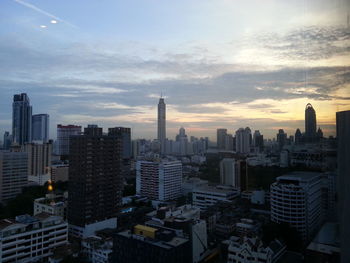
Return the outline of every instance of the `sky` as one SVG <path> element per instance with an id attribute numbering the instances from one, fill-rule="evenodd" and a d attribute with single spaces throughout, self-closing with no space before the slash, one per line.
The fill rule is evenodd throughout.
<path id="1" fill-rule="evenodd" d="M 132 0 L 126 1 L 118 0 L 0 0 L 0 135 L 6 130 L 11 131 L 13 94 L 27 92 L 33 107 L 33 114 L 46 113 L 50 114 L 50 136 L 56 138 L 56 124 L 97 124 L 105 128 L 119 126 L 131 127 L 133 138 L 156 138 L 157 103 L 161 93 L 165 98 L 167 109 L 167 137 L 173 138 L 181 126 L 185 127 L 187 134 L 195 136 L 208 136 L 215 141 L 217 128 L 227 128 L 229 133 L 234 133 L 238 128 L 248 126 L 253 130 L 259 130 L 267 138 L 275 137 L 279 129 L 283 129 L 290 135 L 294 135 L 296 128 L 304 129 L 304 110 L 307 103 L 311 103 L 316 110 L 317 122 L 326 136 L 335 135 L 335 111 L 350 110 L 350 31 L 348 19 L 350 5 L 348 0 Z"/>

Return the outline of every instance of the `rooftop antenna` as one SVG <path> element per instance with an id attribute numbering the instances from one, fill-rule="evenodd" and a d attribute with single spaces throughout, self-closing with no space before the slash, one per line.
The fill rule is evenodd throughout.
<path id="1" fill-rule="evenodd" d="M 162 90 L 161 93 L 161 98 L 163 98 L 162 94 Z"/>

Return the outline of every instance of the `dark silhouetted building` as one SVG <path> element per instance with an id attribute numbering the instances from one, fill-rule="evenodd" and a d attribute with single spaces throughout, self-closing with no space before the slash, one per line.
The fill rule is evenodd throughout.
<path id="1" fill-rule="evenodd" d="M 220 129 L 217 129 L 217 148 L 221 150 L 224 150 L 225 149 L 225 145 L 227 133 L 227 129 L 223 129 L 224 128 Z"/>
<path id="2" fill-rule="evenodd" d="M 166 130 L 166 105 L 164 101 L 164 98 L 160 98 L 159 100 L 158 107 L 158 129 L 157 138 L 160 144 L 160 148 L 162 154 L 163 153 L 165 152 L 165 148 Z"/>
<path id="3" fill-rule="evenodd" d="M 309 102 L 306 106 L 305 111 L 305 138 L 306 142 L 313 142 L 315 141 L 317 137 L 316 130 L 316 113 L 314 109 L 310 103 Z"/>
<path id="4" fill-rule="evenodd" d="M 113 258 L 112 262 L 125 263 L 188 263 L 192 262 L 189 239 L 176 236 L 174 231 L 155 228 L 142 225 L 135 225 L 132 231 L 126 230 L 115 235 L 113 242 Z"/>
<path id="5" fill-rule="evenodd" d="M 14 95 L 13 101 L 12 130 L 12 138 L 14 143 L 19 145 L 23 145 L 25 143 L 31 142 L 32 138 L 32 109 L 29 98 L 26 93 L 21 93 L 23 94 L 18 94 Z"/>
<path id="6" fill-rule="evenodd" d="M 302 134 L 299 128 L 298 128 L 295 133 L 295 144 L 301 144 L 302 142 Z"/>
<path id="7" fill-rule="evenodd" d="M 109 135 L 118 136 L 122 137 L 122 146 L 123 150 L 122 155 L 122 160 L 123 158 L 122 165 L 123 177 L 125 178 L 129 176 L 130 175 L 131 161 L 131 155 L 132 157 L 131 150 L 131 130 L 130 128 L 122 127 L 115 127 L 113 128 L 109 128 L 108 131 Z"/>
<path id="8" fill-rule="evenodd" d="M 87 233 L 88 225 L 92 225 L 107 220 L 115 218 L 121 203 L 122 189 L 122 157 L 123 149 L 122 136 L 113 134 L 103 135 L 102 128 L 97 127 L 97 125 L 90 125 L 84 129 L 84 135 L 70 136 L 70 156 L 69 179 L 68 219 L 72 235 L 80 237 Z M 105 223 L 103 228 L 111 227 Z"/>
<path id="9" fill-rule="evenodd" d="M 285 133 L 283 129 L 279 129 L 279 131 L 277 135 L 277 139 L 278 145 L 280 152 L 283 148 L 285 144 L 286 145 L 287 138 L 287 134 Z"/>
<path id="10" fill-rule="evenodd" d="M 350 150 L 350 111 L 336 112 L 336 124 L 337 130 L 338 150 L 337 154 L 338 162 L 338 205 L 339 213 L 340 233 L 341 255 L 341 263 L 350 262 L 350 252 L 349 248 L 350 240 L 350 226 L 349 222 L 350 214 Z"/>

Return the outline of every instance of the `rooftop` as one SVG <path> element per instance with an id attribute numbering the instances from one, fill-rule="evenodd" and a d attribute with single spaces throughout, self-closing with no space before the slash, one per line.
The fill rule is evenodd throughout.
<path id="1" fill-rule="evenodd" d="M 277 177 L 277 180 L 293 180 L 304 181 L 308 181 L 313 179 L 321 175 L 321 173 L 315 172 L 297 171 L 293 172 L 291 172 L 287 174 Z"/>

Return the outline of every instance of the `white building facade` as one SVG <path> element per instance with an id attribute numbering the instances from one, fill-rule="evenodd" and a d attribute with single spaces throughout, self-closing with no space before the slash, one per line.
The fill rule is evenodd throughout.
<path id="1" fill-rule="evenodd" d="M 322 221 L 322 179 L 320 173 L 306 172 L 293 172 L 283 176 L 277 177 L 277 181 L 271 185 L 270 191 L 271 213 L 271 221 L 278 223 L 287 223 L 292 227 L 297 229 L 304 241 L 309 240 L 318 229 Z"/>
<path id="2" fill-rule="evenodd" d="M 13 262 L 22 263 L 42 261 L 47 261 L 52 254 L 52 250 L 58 247 L 68 244 L 68 225 L 61 217 L 44 214 L 40 214 L 32 218 L 30 215 L 17 216 L 15 221 L 8 219 L 4 219 L 0 221 L 0 262 L 5 263 Z"/>
<path id="3" fill-rule="evenodd" d="M 238 191 L 228 187 L 224 187 L 216 186 L 218 187 L 206 186 L 204 187 L 200 187 L 193 190 L 192 198 L 192 202 L 193 206 L 198 207 L 201 209 L 205 209 L 209 207 L 214 205 L 219 202 L 230 202 L 234 200 L 235 198 L 239 196 L 239 192 Z"/>
<path id="4" fill-rule="evenodd" d="M 142 160 L 137 162 L 136 167 L 136 190 L 137 194 L 147 197 L 153 200 L 166 201 L 173 200 L 181 196 L 182 192 L 182 165 L 180 161 L 157 160 L 149 161 Z"/>

